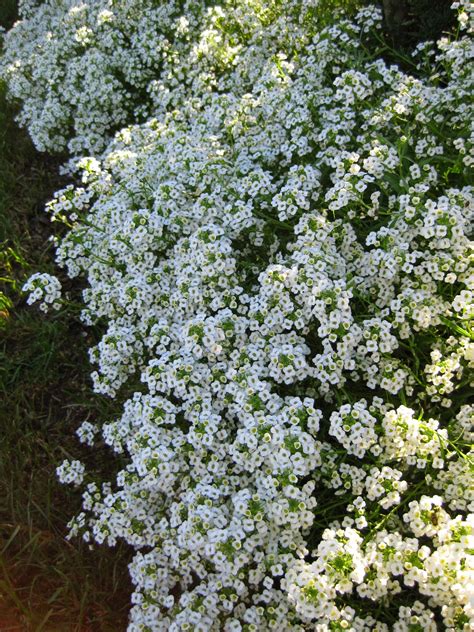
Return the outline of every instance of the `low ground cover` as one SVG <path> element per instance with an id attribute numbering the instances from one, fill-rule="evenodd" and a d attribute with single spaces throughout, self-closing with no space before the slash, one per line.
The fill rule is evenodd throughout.
<path id="1" fill-rule="evenodd" d="M 40 149 L 69 150 L 68 183 L 46 208 L 58 225 L 55 260 L 65 272 L 56 276 L 42 265 L 24 287 L 47 314 L 54 333 L 65 314 L 82 312 L 72 336 L 87 331 L 94 391 L 111 409 L 81 421 L 79 439 L 94 450 L 68 455 L 58 469 L 59 479 L 82 490 L 82 509 L 70 523 L 71 534 L 89 543 L 126 544 L 135 552 L 129 568 L 134 586 L 129 631 L 392 630 L 469 630 L 474 616 L 471 603 L 473 562 L 472 407 L 469 402 L 474 356 L 472 321 L 472 109 L 468 96 L 472 88 L 472 7 L 466 1 L 452 4 L 458 24 L 450 36 L 399 54 L 384 29 L 379 8 L 351 3 L 338 13 L 332 3 L 223 1 L 222 6 L 128 1 L 113 9 L 109 4 L 25 3 L 25 21 L 8 34 L 2 71 L 12 93 L 22 101 L 21 119 Z M 104 98 L 85 107 L 84 95 L 100 94 L 98 76 L 111 78 Z M 57 71 L 52 80 L 38 86 L 47 66 Z M 114 455 L 102 469 L 106 445 Z"/>

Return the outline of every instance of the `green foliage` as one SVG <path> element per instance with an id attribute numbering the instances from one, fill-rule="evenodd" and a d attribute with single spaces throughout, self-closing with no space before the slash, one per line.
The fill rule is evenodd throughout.
<path id="1" fill-rule="evenodd" d="M 450 9 L 451 2 L 444 0 L 409 0 L 408 4 L 409 14 L 411 21 L 408 25 L 408 33 L 420 41 L 429 40 L 437 40 L 447 32 L 451 31 L 455 25 L 455 12 Z"/>
<path id="2" fill-rule="evenodd" d="M 17 0 L 3 0 L 0 4 L 0 25 L 7 29 L 10 28 L 17 18 L 18 17 L 17 4 L 18 4 Z"/>
<path id="3" fill-rule="evenodd" d="M 429 40 L 436 41 L 454 28 L 456 21 L 456 13 L 450 9 L 451 2 L 444 0 L 383 0 L 384 15 L 387 28 L 391 35 L 395 46 L 405 49 L 410 49 L 420 42 Z"/>

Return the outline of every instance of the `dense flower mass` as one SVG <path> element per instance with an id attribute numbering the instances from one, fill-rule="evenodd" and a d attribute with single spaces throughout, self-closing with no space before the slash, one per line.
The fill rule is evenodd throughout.
<path id="1" fill-rule="evenodd" d="M 78 429 L 79 440 L 92 445 L 100 436 L 126 463 L 113 480 L 99 483 L 77 460 L 57 468 L 62 480 L 84 486 L 83 510 L 71 523 L 71 533 L 99 543 L 127 542 L 137 550 L 130 569 L 134 585 L 129 631 L 281 632 L 472 630 L 474 625 L 474 492 L 472 481 L 474 408 L 466 402 L 474 365 L 472 241 L 473 204 L 468 172 L 474 160 L 473 139 L 471 6 L 457 1 L 459 37 L 420 46 L 402 68 L 385 59 L 380 9 L 363 7 L 353 17 L 329 15 L 318 1 L 229 0 L 216 7 L 212 3 L 61 0 L 31 7 L 7 38 L 2 70 L 13 94 L 24 101 L 21 116 L 39 147 L 92 153 L 76 162 L 83 182 L 62 189 L 48 206 L 53 218 L 70 226 L 57 245 L 57 259 L 71 277 L 85 276 L 83 322 L 103 325 L 103 337 L 90 351 L 95 391 L 119 399 L 122 385 L 133 385 L 134 394 L 124 402 L 122 415 L 99 428 L 87 421 Z M 52 302 L 60 288 L 42 275 L 28 284 Z M 49 82 L 43 80 L 48 64 L 58 72 Z M 127 120 L 133 124 L 108 137 Z"/>
<path id="2" fill-rule="evenodd" d="M 18 120 L 27 127 L 38 149 L 79 151 L 93 152 L 104 148 L 111 133 L 129 120 L 131 115 L 142 118 L 148 111 L 144 98 L 158 80 L 160 69 L 165 74 L 172 72 L 173 60 L 190 48 L 190 35 L 200 22 L 206 3 L 170 1 L 161 3 L 150 0 L 128 0 L 119 3 L 109 0 L 82 2 L 75 0 L 62 0 L 61 2 L 49 1 L 37 5 L 35 1 L 23 3 L 23 13 L 27 18 L 20 22 L 6 35 L 6 51 L 1 63 L 1 72 L 8 82 L 11 94 L 25 103 Z"/>

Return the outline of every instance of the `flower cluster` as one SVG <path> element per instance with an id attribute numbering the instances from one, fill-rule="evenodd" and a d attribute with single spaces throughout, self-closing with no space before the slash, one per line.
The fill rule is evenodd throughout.
<path id="1" fill-rule="evenodd" d="M 27 281 L 22 288 L 23 292 L 28 292 L 27 304 L 31 305 L 39 300 L 39 307 L 44 313 L 48 312 L 50 308 L 57 310 L 61 308 L 61 283 L 55 276 L 45 273 L 34 273 Z"/>
<path id="2" fill-rule="evenodd" d="M 441 621 L 447 630 L 472 630 L 473 507 L 471 477 L 473 408 L 464 402 L 472 377 L 472 196 L 467 174 L 473 160 L 470 57 L 474 48 L 469 36 L 469 2 L 458 3 L 462 37 L 442 39 L 433 59 L 426 46 L 416 49 L 409 73 L 384 59 L 380 9 L 370 6 L 348 16 L 328 15 L 318 2 L 235 0 L 205 9 L 205 3 L 83 2 L 70 0 L 33 6 L 8 37 L 3 65 L 13 93 L 24 100 L 22 118 L 39 146 L 93 152 L 76 163 L 82 182 L 59 191 L 48 207 L 54 219 L 66 222 L 70 230 L 58 241 L 57 260 L 70 277 L 85 276 L 83 322 L 103 326 L 103 337 L 90 351 L 95 392 L 118 398 L 124 383 L 134 386 L 120 416 L 99 427 L 85 421 L 77 433 L 89 445 L 98 433 L 125 464 L 112 480 L 100 483 L 72 462 L 59 467 L 63 481 L 84 478 L 83 510 L 70 524 L 72 534 L 112 545 L 121 539 L 135 548 L 130 632 L 255 632 L 435 630 Z M 46 63 L 58 71 L 57 81 L 25 83 L 25 76 L 43 77 Z M 126 119 L 134 123 L 110 136 Z M 82 101 L 71 98 L 84 88 Z"/>
<path id="3" fill-rule="evenodd" d="M 55 470 L 60 481 L 63 483 L 79 485 L 83 482 L 84 478 L 85 467 L 80 461 L 76 460 L 69 461 L 64 459 L 63 463 Z"/>

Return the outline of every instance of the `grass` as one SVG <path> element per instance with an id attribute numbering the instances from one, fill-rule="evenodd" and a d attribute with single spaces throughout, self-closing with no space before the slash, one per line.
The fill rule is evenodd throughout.
<path id="1" fill-rule="evenodd" d="M 20 291 L 24 279 L 35 270 L 54 272 L 50 241 L 51 226 L 43 210 L 44 204 L 61 184 L 57 174 L 58 162 L 35 151 L 26 133 L 18 129 L 14 122 L 15 108 L 6 102 L 4 86 L 0 86 L 0 429 L 2 438 L 0 442 L 0 631 L 5 632 L 115 632 L 126 628 L 130 589 L 127 565 L 131 553 L 125 548 L 99 547 L 91 551 L 84 542 L 65 540 L 67 522 L 80 508 L 80 495 L 57 482 L 55 468 L 66 456 L 89 461 L 99 458 L 108 468 L 112 462 L 106 451 L 81 450 L 73 432 L 83 419 L 100 420 L 113 415 L 112 404 L 90 393 L 87 352 L 93 332 L 86 332 L 70 314 L 56 314 L 46 317 L 27 305 Z M 0 9 L 0 23 L 8 27 L 15 19 L 15 2 L 3 0 Z"/>

